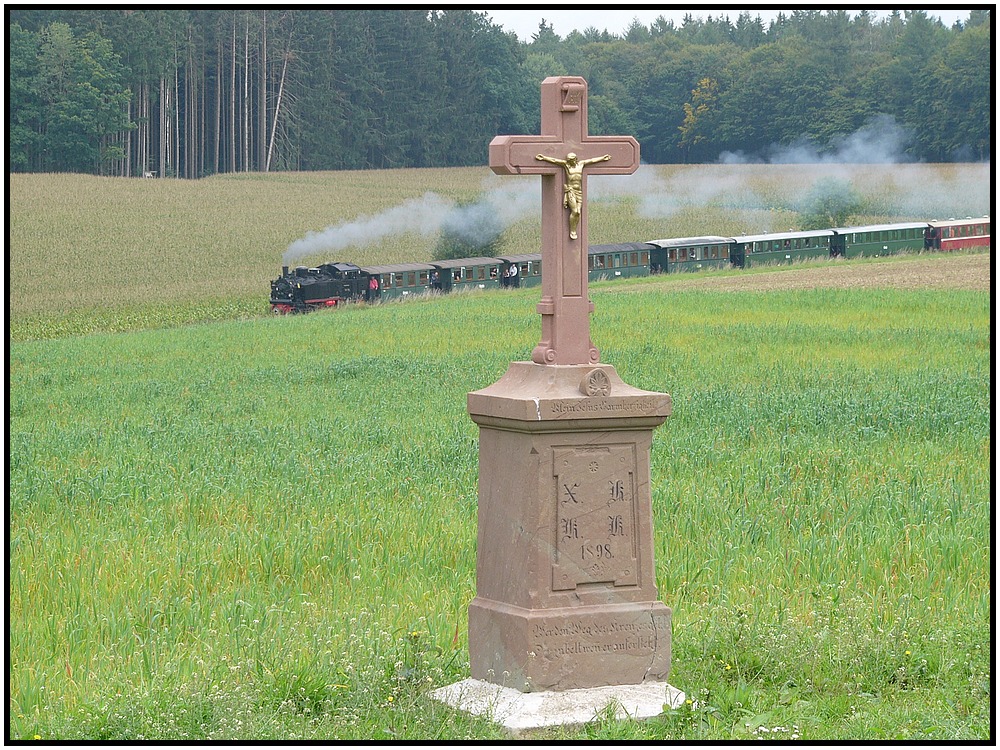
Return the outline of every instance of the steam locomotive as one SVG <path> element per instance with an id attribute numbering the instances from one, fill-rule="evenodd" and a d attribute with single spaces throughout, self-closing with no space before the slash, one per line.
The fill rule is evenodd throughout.
<path id="1" fill-rule="evenodd" d="M 707 269 L 783 264 L 815 258 L 878 256 L 909 250 L 946 251 L 969 247 L 991 247 L 991 222 L 989 216 L 973 219 L 901 223 L 728 237 L 708 236 L 591 246 L 587 255 L 590 281 Z M 539 253 L 362 267 L 347 263 L 325 263 L 315 267 L 283 267 L 281 277 L 271 282 L 271 310 L 276 314 L 302 313 L 357 302 L 373 302 L 430 292 L 446 293 L 467 289 L 533 286 L 541 283 L 542 257 Z"/>

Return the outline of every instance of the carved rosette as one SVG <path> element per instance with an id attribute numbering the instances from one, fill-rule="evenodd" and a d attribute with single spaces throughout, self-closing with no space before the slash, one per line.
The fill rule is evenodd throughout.
<path id="1" fill-rule="evenodd" d="M 594 369 L 587 373 L 581 382 L 580 389 L 582 394 L 589 397 L 598 396 L 610 396 L 612 387 L 610 378 L 603 369 Z"/>

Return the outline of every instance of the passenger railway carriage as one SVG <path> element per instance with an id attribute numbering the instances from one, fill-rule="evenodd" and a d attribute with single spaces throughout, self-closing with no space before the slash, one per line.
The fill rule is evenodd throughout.
<path id="1" fill-rule="evenodd" d="M 540 252 L 533 254 L 523 254 L 503 256 L 497 256 L 503 263 L 501 278 L 501 286 L 511 287 L 530 286 L 536 286 L 541 284 L 541 275 L 542 265 Z"/>
<path id="2" fill-rule="evenodd" d="M 717 236 L 652 240 L 648 243 L 654 247 L 650 254 L 650 273 L 671 273 L 701 270 L 707 268 L 724 268 L 731 265 L 730 254 L 733 239 Z"/>
<path id="3" fill-rule="evenodd" d="M 590 281 L 649 275 L 650 257 L 650 251 L 653 247 L 648 243 L 621 243 L 619 244 L 595 245 L 589 247 L 588 258 L 588 276 Z"/>
<path id="4" fill-rule="evenodd" d="M 863 256 L 876 257 L 906 251 L 918 251 L 924 248 L 924 233 L 929 223 L 905 223 L 852 227 L 833 228 L 834 237 L 833 254 L 851 258 Z"/>
<path id="5" fill-rule="evenodd" d="M 991 226 L 989 216 L 975 219 L 968 218 L 963 220 L 932 221 L 928 230 L 932 240 L 932 245 L 925 244 L 925 249 L 934 250 L 955 250 L 961 248 L 991 246 Z"/>
<path id="6" fill-rule="evenodd" d="M 836 255 L 832 250 L 832 242 L 834 235 L 833 230 L 817 230 L 813 231 L 792 232 L 739 236 L 732 239 L 730 258 L 732 265 L 740 268 L 757 265 L 790 263 L 809 259 L 824 258 Z"/>
<path id="7" fill-rule="evenodd" d="M 448 292 L 464 289 L 476 288 L 481 289 L 498 287 L 500 283 L 502 262 L 499 258 L 481 257 L 452 260 L 440 260 L 431 262 L 437 273 L 432 272 L 432 280 L 430 288 L 437 291 Z"/>
<path id="8" fill-rule="evenodd" d="M 946 251 L 976 247 L 991 248 L 991 221 L 989 217 L 900 223 L 728 237 L 709 236 L 590 246 L 588 250 L 588 276 L 591 281 L 710 269 L 785 264 L 801 260 L 839 257 L 879 256 L 906 251 Z M 375 302 L 430 292 L 448 293 L 462 289 L 484 289 L 540 285 L 542 273 L 542 257 L 540 253 L 363 267 L 347 263 L 326 263 L 313 268 L 300 266 L 291 271 L 285 266 L 281 277 L 271 282 L 271 308 L 276 314 L 297 313 L 360 301 Z"/>

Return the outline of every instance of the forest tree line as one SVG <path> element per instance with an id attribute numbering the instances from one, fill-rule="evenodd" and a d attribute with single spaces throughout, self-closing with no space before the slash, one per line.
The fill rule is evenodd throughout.
<path id="1" fill-rule="evenodd" d="M 903 157 L 928 162 L 984 160 L 991 158 L 991 10 L 981 8 L 950 28 L 918 9 L 878 18 L 870 12 L 794 10 L 766 24 L 750 14 L 686 17 L 679 26 L 661 17 L 648 27 L 636 21 L 620 36 L 590 27 L 560 38 L 544 21 L 529 44 L 492 22 L 487 13 L 464 10 L 117 9 L 87 10 L 20 9 L 8 11 L 8 168 L 18 172 L 79 172 L 105 175 L 199 177 L 217 173 L 480 165 L 486 162 L 486 146 L 496 134 L 539 132 L 539 81 L 550 75 L 583 75 L 589 82 L 590 133 L 636 135 L 648 163 L 714 162 L 730 152 L 761 160 L 773 147 L 807 143 L 819 153 L 880 118 L 889 118 L 907 134 Z"/>

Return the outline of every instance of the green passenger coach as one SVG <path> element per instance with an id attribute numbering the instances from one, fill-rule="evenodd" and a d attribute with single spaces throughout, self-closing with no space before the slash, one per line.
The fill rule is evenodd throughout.
<path id="1" fill-rule="evenodd" d="M 450 292 L 462 289 L 477 289 L 498 288 L 500 284 L 502 262 L 498 258 L 486 257 L 476 257 L 453 260 L 439 260 L 433 261 L 433 265 L 438 273 L 436 277 L 432 278 L 431 288 L 444 292 Z"/>
<path id="2" fill-rule="evenodd" d="M 649 275 L 650 250 L 651 246 L 647 243 L 620 243 L 616 244 L 593 245 L 588 248 L 588 277 L 590 281 L 632 277 Z"/>
<path id="3" fill-rule="evenodd" d="M 738 236 L 733 238 L 732 263 L 737 267 L 783 264 L 810 259 L 830 257 L 833 234 L 831 230 L 803 231 Z"/>
<path id="4" fill-rule="evenodd" d="M 503 265 L 500 286 L 513 288 L 537 286 L 541 284 L 542 262 L 540 253 L 531 253 L 527 254 L 521 254 L 497 256 L 499 260 L 503 261 Z"/>
<path id="5" fill-rule="evenodd" d="M 362 267 L 361 271 L 369 278 L 369 289 L 366 299 L 371 302 L 404 297 L 425 292 L 429 285 L 431 273 L 435 270 L 430 264 L 422 263 L 404 263 L 399 264 Z M 371 284 L 372 278 L 377 283 Z"/>
<path id="6" fill-rule="evenodd" d="M 703 236 L 686 238 L 651 240 L 648 244 L 653 246 L 650 257 L 650 270 L 651 274 L 691 271 L 713 268 L 726 268 L 731 265 L 730 256 L 732 238 L 717 236 Z"/>
<path id="7" fill-rule="evenodd" d="M 877 257 L 907 251 L 920 252 L 924 247 L 924 234 L 928 226 L 927 222 L 911 222 L 905 223 L 834 228 L 833 254 L 851 258 L 864 256 Z"/>

